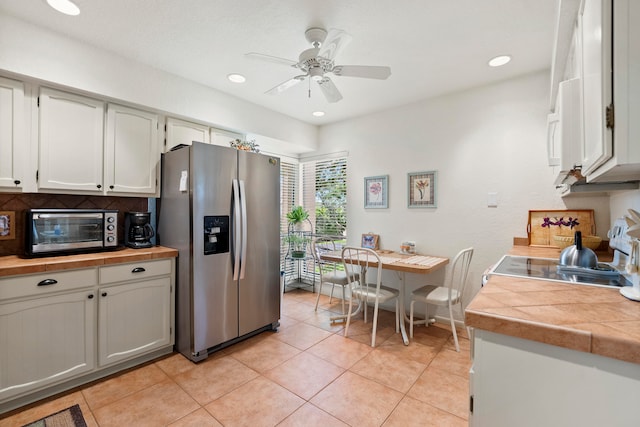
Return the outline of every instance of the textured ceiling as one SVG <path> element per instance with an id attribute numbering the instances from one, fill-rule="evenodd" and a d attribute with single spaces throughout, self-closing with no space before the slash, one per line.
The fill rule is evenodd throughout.
<path id="1" fill-rule="evenodd" d="M 252 0 L 75 0 L 83 12 L 75 18 L 62 15 L 48 7 L 45 0 L 0 0 L 0 12 L 10 15 L 208 86 L 309 123 L 323 124 L 369 113 L 549 68 L 551 63 L 558 0 Z M 388 80 L 377 80 L 330 76 L 345 99 L 330 105 L 315 84 L 311 84 L 311 98 L 307 81 L 279 95 L 265 95 L 265 91 L 298 74 L 298 70 L 279 64 L 245 58 L 245 53 L 256 52 L 296 60 L 300 52 L 310 47 L 304 36 L 305 29 L 313 26 L 343 29 L 354 37 L 336 59 L 336 65 L 389 65 L 392 73 Z M 514 60 L 506 66 L 493 70 L 486 65 L 487 59 L 500 54 L 511 54 Z M 230 73 L 242 73 L 248 81 L 240 85 L 230 83 L 225 76 Z M 311 111 L 326 111 L 324 118 L 311 117 Z"/>

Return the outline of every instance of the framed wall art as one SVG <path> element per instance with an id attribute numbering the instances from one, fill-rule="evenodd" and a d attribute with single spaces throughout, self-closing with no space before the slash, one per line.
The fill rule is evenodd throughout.
<path id="1" fill-rule="evenodd" d="M 381 176 L 365 177 L 364 180 L 364 208 L 388 208 L 388 175 Z"/>
<path id="2" fill-rule="evenodd" d="M 370 249 L 375 250 L 377 250 L 379 246 L 379 235 L 370 233 L 364 233 L 366 234 L 362 234 L 362 236 L 361 247 Z"/>
<path id="3" fill-rule="evenodd" d="M 15 239 L 15 230 L 16 226 L 15 219 L 15 211 L 0 211 L 0 240 L 10 240 Z"/>
<path id="4" fill-rule="evenodd" d="M 429 171 L 427 172 L 418 172 L 408 173 L 408 208 L 436 208 L 436 189 L 437 171 Z"/>

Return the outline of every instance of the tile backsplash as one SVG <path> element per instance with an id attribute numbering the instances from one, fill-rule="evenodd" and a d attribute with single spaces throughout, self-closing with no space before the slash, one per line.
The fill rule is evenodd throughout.
<path id="1" fill-rule="evenodd" d="M 6 211 L 15 212 L 15 227 L 14 239 L 8 240 L 0 240 L 0 256 L 24 254 L 24 233 L 25 211 L 32 208 L 79 209 L 115 209 L 119 210 L 118 219 L 119 228 L 118 233 L 118 240 L 121 245 L 124 241 L 124 212 L 133 211 L 148 211 L 148 198 L 96 196 L 69 195 L 34 193 L 0 193 L 0 211 Z"/>

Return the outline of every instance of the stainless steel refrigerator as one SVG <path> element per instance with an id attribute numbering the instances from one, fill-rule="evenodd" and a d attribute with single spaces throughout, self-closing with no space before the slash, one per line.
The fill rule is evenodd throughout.
<path id="1" fill-rule="evenodd" d="M 158 244 L 178 249 L 176 308 L 176 349 L 194 362 L 202 360 L 210 353 L 263 330 L 275 330 L 279 325 L 280 311 L 279 216 L 280 162 L 276 157 L 218 146 L 194 142 L 192 146 L 186 146 L 164 154 L 162 158 L 162 188 L 157 207 L 158 219 Z"/>

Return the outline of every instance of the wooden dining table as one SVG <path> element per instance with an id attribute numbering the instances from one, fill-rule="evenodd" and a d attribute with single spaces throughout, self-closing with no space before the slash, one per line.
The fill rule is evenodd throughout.
<path id="1" fill-rule="evenodd" d="M 424 274 L 429 274 L 442 268 L 449 263 L 449 258 L 438 256 L 414 254 L 406 254 L 385 250 L 378 250 L 377 253 L 380 259 L 382 269 L 396 271 L 399 278 L 399 309 L 402 316 L 400 324 L 400 328 L 404 344 L 408 345 L 409 341 L 405 326 L 405 322 L 410 322 L 405 311 L 405 288 L 406 284 L 405 273 Z M 338 263 L 342 263 L 342 255 L 341 251 L 332 251 L 319 254 L 323 260 Z M 376 268 L 380 267 L 377 263 L 369 260 L 368 264 L 369 268 Z M 362 265 L 365 264 L 365 260 L 359 260 L 358 264 Z M 345 318 L 352 313 L 344 316 L 338 316 L 335 318 Z"/>

